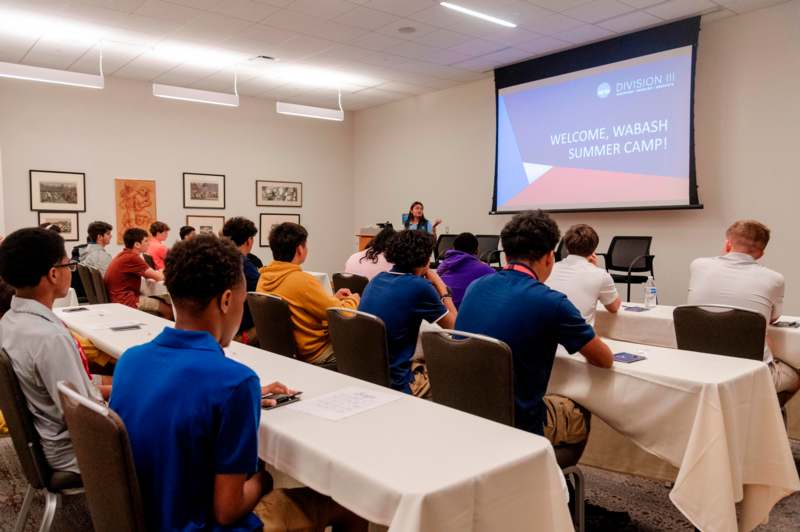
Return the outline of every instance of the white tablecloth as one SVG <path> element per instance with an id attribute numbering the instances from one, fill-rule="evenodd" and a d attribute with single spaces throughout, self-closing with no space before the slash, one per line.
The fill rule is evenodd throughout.
<path id="1" fill-rule="evenodd" d="M 644 352 L 647 360 L 627 365 L 618 363 L 609 371 L 589 365 L 582 356 L 557 355 L 548 391 L 572 398 L 645 450 L 680 469 L 669 499 L 695 526 L 704 531 L 749 531 L 766 519 L 773 505 L 784 496 L 800 489 L 800 483 L 781 418 L 773 383 L 767 366 L 760 362 L 608 340 L 613 351 Z M 737 523 L 735 504 L 741 500 L 741 520 Z"/>
<path id="2" fill-rule="evenodd" d="M 318 280 L 328 294 L 333 295 L 332 284 L 330 278 L 328 274 L 324 272 L 317 272 L 309 271 L 305 272 L 310 274 Z"/>
<path id="3" fill-rule="evenodd" d="M 314 489 L 329 496 L 372 522 L 389 526 L 392 532 L 428 531 L 433 532 L 545 530 L 550 531 L 573 530 L 566 503 L 563 479 L 550 444 L 543 438 L 402 394 L 399 400 L 337 422 L 329 421 L 286 408 L 262 412 L 259 453 L 265 461 Z M 94 305 L 87 311 L 68 313 L 56 311 L 69 326 L 115 357 L 127 348 L 151 340 L 169 322 L 118 304 Z M 278 380 L 304 391 L 305 400 L 348 386 L 376 387 L 343 375 L 234 342 L 228 350 L 230 356 L 252 367 L 264 383 Z M 96 328 L 126 321 L 144 324 L 142 330 L 117 332 Z"/>
<path id="4" fill-rule="evenodd" d="M 73 306 L 77 306 L 79 303 L 78 298 L 76 292 L 74 288 L 70 287 L 68 293 L 65 297 L 56 299 L 53 304 L 53 308 L 60 308 Z"/>

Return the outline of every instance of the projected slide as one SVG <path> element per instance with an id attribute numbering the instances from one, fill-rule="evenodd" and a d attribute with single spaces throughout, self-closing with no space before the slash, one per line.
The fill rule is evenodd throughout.
<path id="1" fill-rule="evenodd" d="M 688 46 L 513 86 L 498 90 L 497 114 L 497 212 L 533 209 L 575 209 L 675 206 L 689 205 L 692 47 Z"/>

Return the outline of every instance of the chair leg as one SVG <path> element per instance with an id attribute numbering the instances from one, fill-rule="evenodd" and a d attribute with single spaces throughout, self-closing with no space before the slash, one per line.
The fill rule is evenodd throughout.
<path id="1" fill-rule="evenodd" d="M 627 284 L 627 302 L 630 302 L 631 292 L 631 284 L 630 279 L 628 279 Z"/>
<path id="2" fill-rule="evenodd" d="M 21 509 L 16 521 L 13 532 L 22 532 L 23 529 L 28 516 L 33 497 L 36 490 L 29 484 L 24 497 Z"/>
<path id="3" fill-rule="evenodd" d="M 41 524 L 38 532 L 49 532 L 53 522 L 56 510 L 60 505 L 61 495 L 46 491 L 46 498 L 44 511 Z"/>
<path id="4" fill-rule="evenodd" d="M 573 480 L 575 495 L 575 513 L 573 518 L 577 526 L 576 528 L 577 532 L 585 532 L 585 483 L 583 474 L 579 467 L 572 466 L 561 470 L 567 478 L 569 482 L 570 476 Z"/>

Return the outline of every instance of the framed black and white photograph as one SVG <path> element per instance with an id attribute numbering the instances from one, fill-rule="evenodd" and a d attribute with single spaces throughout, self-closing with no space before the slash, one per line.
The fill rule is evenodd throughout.
<path id="1" fill-rule="evenodd" d="M 300 214 L 274 213 L 260 213 L 259 225 L 260 245 L 262 247 L 269 247 L 269 234 L 273 226 L 275 226 L 285 222 L 290 222 L 300 224 Z"/>
<path id="2" fill-rule="evenodd" d="M 225 175 L 193 173 L 183 173 L 183 208 L 221 209 L 225 209 Z"/>
<path id="3" fill-rule="evenodd" d="M 186 218 L 186 225 L 194 227 L 198 234 L 212 234 L 216 236 L 220 235 L 225 222 L 224 216 L 187 215 Z"/>
<path id="4" fill-rule="evenodd" d="M 30 186 L 30 207 L 32 211 L 86 212 L 85 194 L 85 173 L 54 171 L 29 170 Z"/>
<path id="5" fill-rule="evenodd" d="M 78 212 L 50 212 L 38 211 L 38 225 L 51 224 L 57 226 L 62 237 L 65 241 L 79 241 Z"/>
<path id="6" fill-rule="evenodd" d="M 256 206 L 284 207 L 302 207 L 302 182 L 280 181 L 274 181 L 256 180 Z"/>

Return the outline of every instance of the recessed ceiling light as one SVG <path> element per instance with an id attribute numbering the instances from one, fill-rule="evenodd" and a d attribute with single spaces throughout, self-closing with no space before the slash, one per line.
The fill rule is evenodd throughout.
<path id="1" fill-rule="evenodd" d="M 517 24 L 483 13 L 458 5 L 447 2 L 440 2 L 440 5 L 449 9 L 468 15 L 482 19 L 506 27 L 515 28 Z"/>
<path id="2" fill-rule="evenodd" d="M 399 27 L 397 31 L 404 34 L 409 34 L 413 33 L 417 31 L 415 27 L 407 26 L 403 26 L 405 27 Z"/>

